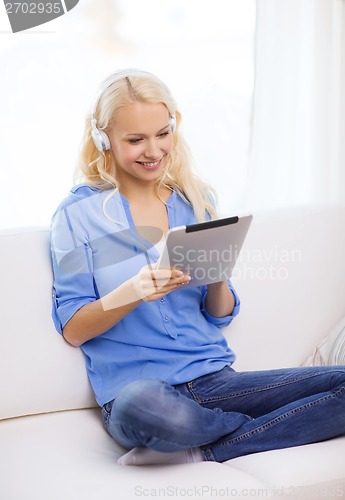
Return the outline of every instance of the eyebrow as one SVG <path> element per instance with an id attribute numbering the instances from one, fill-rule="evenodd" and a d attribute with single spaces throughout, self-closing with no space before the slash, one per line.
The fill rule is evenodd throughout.
<path id="1" fill-rule="evenodd" d="M 130 133 L 125 135 L 127 136 L 125 137 L 132 136 L 145 136 L 145 134 L 139 133 Z M 169 124 L 165 126 L 156 133 L 158 134 L 160 133 L 169 127 L 171 125 Z"/>

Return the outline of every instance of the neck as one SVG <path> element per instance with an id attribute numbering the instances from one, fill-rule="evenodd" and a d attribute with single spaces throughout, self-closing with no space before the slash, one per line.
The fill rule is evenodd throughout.
<path id="1" fill-rule="evenodd" d="M 156 188 L 154 183 L 150 184 L 148 183 L 139 185 L 135 184 L 130 186 L 127 184 L 119 187 L 120 193 L 130 202 L 137 202 L 144 201 L 148 202 L 153 201 L 159 199 L 158 194 L 159 194 L 162 199 L 165 200 L 169 198 L 171 194 L 171 192 L 168 188 L 162 187 L 158 193 Z"/>
<path id="2" fill-rule="evenodd" d="M 146 185 L 144 186 L 122 186 L 120 185 L 119 189 L 122 195 L 130 201 L 135 200 L 151 200 L 157 198 L 156 191 L 153 185 Z"/>

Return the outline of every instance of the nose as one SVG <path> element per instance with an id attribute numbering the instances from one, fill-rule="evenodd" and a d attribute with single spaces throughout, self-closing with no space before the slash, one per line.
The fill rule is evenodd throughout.
<path id="1" fill-rule="evenodd" d="M 146 147 L 144 155 L 145 157 L 150 159 L 155 160 L 159 159 L 161 155 L 161 152 L 157 139 L 153 138 L 154 139 L 147 140 Z"/>

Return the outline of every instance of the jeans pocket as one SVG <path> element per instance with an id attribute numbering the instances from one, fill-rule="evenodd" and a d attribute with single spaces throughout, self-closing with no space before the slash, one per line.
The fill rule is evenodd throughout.
<path id="1" fill-rule="evenodd" d="M 221 370 L 204 375 L 193 380 L 187 383 L 189 390 L 193 397 L 199 404 L 204 403 L 210 403 L 224 399 L 226 399 L 229 391 L 233 391 L 231 377 L 234 372 L 233 368 L 226 364 Z"/>

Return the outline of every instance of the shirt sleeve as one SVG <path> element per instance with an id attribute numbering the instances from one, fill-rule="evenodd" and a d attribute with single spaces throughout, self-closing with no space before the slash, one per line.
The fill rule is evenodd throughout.
<path id="1" fill-rule="evenodd" d="M 60 334 L 65 325 L 78 310 L 86 304 L 96 300 L 98 295 L 94 280 L 93 273 L 92 253 L 87 237 L 87 233 L 83 228 L 82 213 L 77 203 L 61 205 L 52 218 L 51 229 L 51 254 L 53 270 L 53 295 L 52 314 L 55 326 Z"/>
<path id="2" fill-rule="evenodd" d="M 228 284 L 229 288 L 233 295 L 235 300 L 235 304 L 231 315 L 226 316 L 222 317 L 215 317 L 208 313 L 206 309 L 205 303 L 207 292 L 207 285 L 203 286 L 202 295 L 201 307 L 201 311 L 204 315 L 207 320 L 215 325 L 219 328 L 222 328 L 228 326 L 236 315 L 239 313 L 240 307 L 240 300 L 235 290 L 232 285 L 230 280 L 228 280 Z"/>

